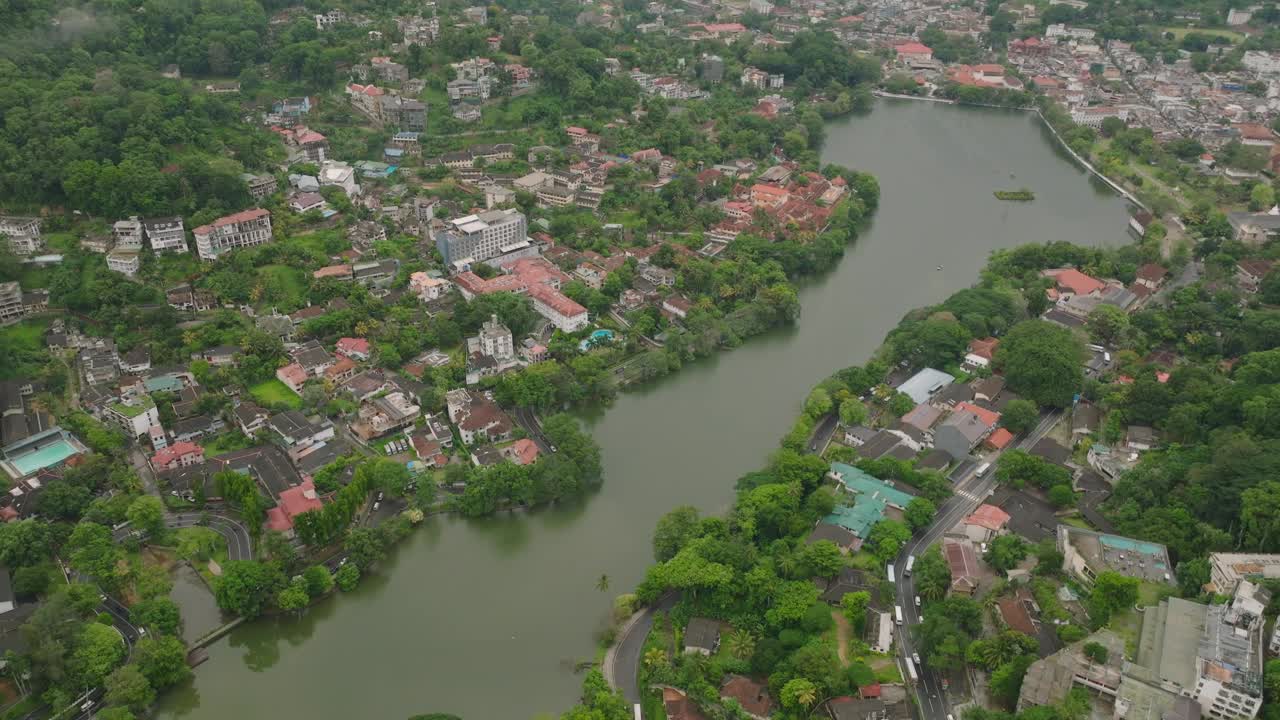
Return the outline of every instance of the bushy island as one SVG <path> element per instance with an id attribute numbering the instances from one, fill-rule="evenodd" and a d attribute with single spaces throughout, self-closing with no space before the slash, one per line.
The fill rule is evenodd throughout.
<path id="1" fill-rule="evenodd" d="M 1270 331 L 1280 320 L 1280 310 L 1263 302 L 1267 290 L 1280 286 L 1280 273 L 1268 273 L 1262 299 L 1236 283 L 1236 264 L 1280 253 L 1210 237 L 1197 245 L 1195 261 L 1162 266 L 1153 240 L 1111 250 L 1061 244 L 1031 245 L 994 253 L 978 283 L 935 306 L 910 312 L 865 365 L 843 369 L 814 387 L 793 429 L 765 466 L 738 479 L 734 507 L 726 516 L 702 516 L 692 507 L 677 508 L 659 521 L 653 540 L 655 562 L 634 594 L 619 597 L 620 617 L 675 591 L 680 599 L 669 613 L 658 613 L 641 661 L 640 678 L 646 716 L 662 717 L 664 698 L 669 708 L 691 703 L 707 718 L 747 718 L 730 688 L 745 681 L 768 694 L 774 718 L 810 718 L 821 703 L 877 683 L 902 683 L 895 657 L 874 650 L 861 638 L 868 606 L 891 609 L 895 601 L 883 570 L 915 530 L 932 523 L 935 507 L 950 495 L 950 482 L 917 459 L 859 459 L 853 448 L 834 445 L 825 458 L 804 453 L 815 421 L 835 411 L 847 426 L 891 427 L 916 404 L 890 388 L 917 367 L 940 367 L 958 380 L 981 379 L 992 372 L 960 364 L 973 339 L 1001 338 L 990 365 L 1019 399 L 1004 408 L 1002 426 L 1019 435 L 1038 422 L 1037 411 L 1096 409 L 1099 429 L 1071 453 L 1079 461 L 1105 443 L 1118 443 L 1131 425 L 1151 427 L 1165 439 L 1118 474 L 1110 498 L 1095 506 L 1061 466 L 1021 449 L 1003 452 L 994 471 L 999 488 L 1026 493 L 1054 506 L 1061 522 L 1086 528 L 1093 517 L 1108 531 L 1167 545 L 1178 579 L 1162 587 L 1106 571 L 1087 587 L 1063 572 L 1063 557 L 1050 539 L 1037 545 L 1014 534 L 999 536 L 983 558 L 1000 577 L 978 598 L 949 592 L 953 575 L 936 547 L 920 553 L 914 570 L 924 619 L 913 631 L 913 644 L 929 667 L 944 673 L 968 667 L 989 675 L 990 706 L 966 709 L 967 720 L 1011 720 L 1025 673 L 1037 657 L 1036 640 L 1006 626 L 993 607 L 1020 587 L 1033 595 L 1062 643 L 1078 642 L 1099 628 L 1136 639 L 1134 604 L 1151 604 L 1169 595 L 1213 603 L 1207 556 L 1216 551 L 1263 552 L 1280 550 L 1280 486 L 1273 478 L 1278 449 L 1267 407 L 1280 385 L 1280 336 Z M 916 495 L 900 520 L 881 519 L 851 556 L 827 540 L 806 540 L 817 522 L 850 500 L 826 473 L 836 459 Z M 1055 306 L 1046 297 L 1056 281 L 1042 271 L 1066 268 L 1127 284 L 1166 271 L 1181 279 L 1129 314 L 1101 306 L 1071 329 L 1039 318 Z M 561 716 L 563 720 L 626 720 L 631 709 L 595 671 L 586 678 L 581 704 Z M 1017 720 L 1069 720 L 1087 712 L 1088 699 L 1077 689 L 1057 704 L 1026 707 Z M 1101 370 L 1085 370 L 1094 351 L 1085 345 L 1105 346 L 1115 359 Z M 718 628 L 720 640 L 705 653 L 683 651 L 706 643 L 706 622 Z M 1108 649 L 1093 640 L 1084 643 L 1084 655 L 1103 663 Z M 863 586 L 833 595 L 851 569 L 864 579 Z M 1060 587 L 1079 595 L 1079 605 L 1057 600 Z M 1280 673 L 1273 663 L 1265 673 L 1270 684 Z M 1003 578 L 1019 567 L 1017 583 Z"/>

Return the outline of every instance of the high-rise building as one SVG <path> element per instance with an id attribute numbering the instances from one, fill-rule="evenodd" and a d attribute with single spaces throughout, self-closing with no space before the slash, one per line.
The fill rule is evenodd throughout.
<path id="1" fill-rule="evenodd" d="M 216 260 L 222 253 L 239 248 L 254 246 L 269 242 L 272 238 L 270 212 L 264 209 L 252 209 L 217 219 L 211 224 L 199 227 L 193 231 L 199 256 L 205 260 Z"/>
<path id="2" fill-rule="evenodd" d="M 516 248 L 527 241 L 527 222 L 524 214 L 512 209 L 502 210 L 492 210 L 447 221 L 445 228 L 436 233 L 437 246 L 445 264 L 451 266 L 487 260 Z"/>

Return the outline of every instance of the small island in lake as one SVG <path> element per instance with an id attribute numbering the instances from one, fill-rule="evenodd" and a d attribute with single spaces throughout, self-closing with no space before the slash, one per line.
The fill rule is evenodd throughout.
<path id="1" fill-rule="evenodd" d="M 1024 189 L 1013 191 L 995 191 L 994 194 L 997 199 L 1005 201 L 1032 201 L 1035 197 L 1032 191 Z"/>

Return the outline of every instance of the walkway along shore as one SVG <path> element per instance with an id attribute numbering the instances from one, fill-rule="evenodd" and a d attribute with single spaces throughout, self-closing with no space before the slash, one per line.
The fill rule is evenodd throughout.
<path id="1" fill-rule="evenodd" d="M 1107 185 L 1119 195 L 1134 205 L 1149 212 L 1151 210 L 1131 192 L 1099 170 L 1086 159 L 1073 150 L 1063 139 L 1058 132 L 1047 120 L 1039 108 L 1031 107 L 1014 107 L 977 103 L 965 103 L 964 106 L 980 107 L 1013 110 L 1022 110 L 1034 113 L 1054 137 L 1060 146 L 1064 150 L 1083 168 Z M 959 105 L 956 101 L 942 98 L 926 97 L 898 94 L 877 90 L 872 93 L 878 97 L 932 102 L 944 104 Z"/>

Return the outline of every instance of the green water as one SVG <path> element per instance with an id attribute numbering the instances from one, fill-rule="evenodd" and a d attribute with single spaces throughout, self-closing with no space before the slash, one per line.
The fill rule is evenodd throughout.
<path id="1" fill-rule="evenodd" d="M 357 592 L 320 606 L 300 620 L 261 621 L 247 625 L 215 644 L 191 684 L 165 696 L 158 717 L 198 720 L 405 718 L 415 713 L 452 712 L 471 720 L 518 719 L 564 710 L 575 700 L 581 681 L 573 663 L 595 658 L 595 633 L 604 625 L 613 595 L 637 584 L 651 560 L 651 531 L 658 517 L 678 504 L 691 504 L 709 513 L 727 509 L 734 479 L 761 464 L 787 429 L 810 386 L 834 370 L 864 360 L 905 312 L 973 283 L 990 250 L 1028 242 L 1063 239 L 1083 243 L 1123 243 L 1127 216 L 1124 204 L 1063 158 L 1037 123 L 1024 114 L 900 101 L 880 104 L 871 115 L 832 123 L 823 159 L 869 170 L 879 177 L 884 198 L 874 223 L 832 272 L 802 288 L 803 314 L 796 326 L 757 339 L 622 398 L 587 420 L 603 451 L 607 481 L 599 494 L 566 508 L 473 521 L 435 519 L 404 544 L 379 575 L 368 579 Z M 1035 191 L 1035 203 L 1002 203 L 991 194 L 1012 184 Z M 612 580 L 608 594 L 594 589 L 601 573 Z"/>

